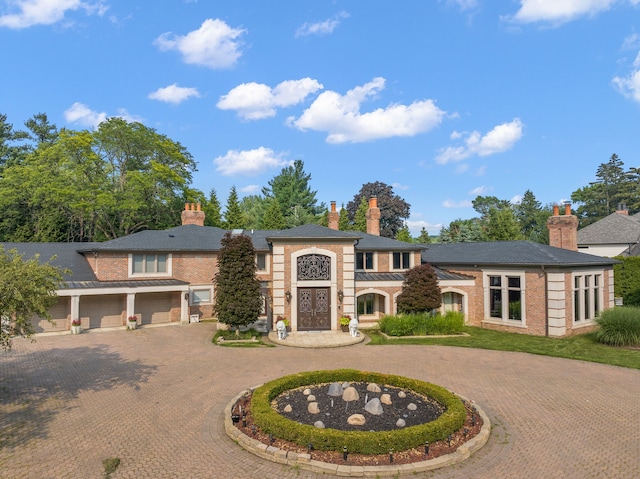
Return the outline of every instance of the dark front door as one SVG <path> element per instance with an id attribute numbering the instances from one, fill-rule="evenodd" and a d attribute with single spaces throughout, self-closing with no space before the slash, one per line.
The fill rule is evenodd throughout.
<path id="1" fill-rule="evenodd" d="M 330 288 L 298 288 L 297 292 L 298 296 L 298 330 L 302 331 L 311 330 L 331 330 L 330 299 Z"/>

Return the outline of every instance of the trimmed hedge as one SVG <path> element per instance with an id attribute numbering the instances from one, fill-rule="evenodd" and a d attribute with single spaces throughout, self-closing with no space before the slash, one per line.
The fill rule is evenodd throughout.
<path id="1" fill-rule="evenodd" d="M 441 386 L 400 376 L 345 369 L 325 371 L 314 371 L 289 375 L 264 384 L 253 392 L 251 410 L 255 424 L 264 432 L 305 447 L 311 443 L 315 449 L 341 451 L 346 444 L 349 453 L 376 454 L 387 453 L 391 448 L 395 451 L 402 451 L 423 445 L 427 441 L 432 442 L 445 439 L 463 426 L 466 416 L 465 407 L 459 398 Z M 435 420 L 427 423 L 391 431 L 345 431 L 329 428 L 322 429 L 290 420 L 281 415 L 271 406 L 271 402 L 283 392 L 305 386 L 345 381 L 354 382 L 371 382 L 403 388 L 431 398 L 439 402 L 445 409 L 444 413 Z"/>

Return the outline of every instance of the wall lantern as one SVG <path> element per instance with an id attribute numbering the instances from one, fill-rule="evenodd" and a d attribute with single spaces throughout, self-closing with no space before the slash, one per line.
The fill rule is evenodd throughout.
<path id="1" fill-rule="evenodd" d="M 287 303 L 289 303 L 291 302 L 292 294 L 290 291 L 286 291 L 285 296 Z"/>
<path id="2" fill-rule="evenodd" d="M 338 293 L 338 298 L 341 303 L 342 303 L 344 298 L 344 294 L 342 290 L 339 290 Z"/>
<path id="3" fill-rule="evenodd" d="M 188 301 L 189 299 L 189 294 L 187 291 L 184 295 L 184 299 Z"/>

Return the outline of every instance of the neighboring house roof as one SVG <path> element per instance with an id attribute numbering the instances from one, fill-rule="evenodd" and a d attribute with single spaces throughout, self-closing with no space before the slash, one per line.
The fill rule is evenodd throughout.
<path id="1" fill-rule="evenodd" d="M 587 226 L 577 232 L 577 245 L 616 244 L 630 245 L 640 242 L 640 218 L 636 215 L 631 216 L 614 212 L 606 217 Z"/>
<path id="2" fill-rule="evenodd" d="M 53 266 L 69 271 L 63 274 L 64 281 L 96 281 L 97 279 L 90 266 L 82 254 L 78 253 L 80 248 L 89 248 L 99 243 L 1 243 L 6 251 L 14 249 L 23 255 L 24 259 L 30 259 L 36 254 L 40 254 L 40 262 L 48 262 Z"/>
<path id="3" fill-rule="evenodd" d="M 468 242 L 444 244 L 428 244 L 422 254 L 422 261 L 443 267 L 456 265 L 473 266 L 505 266 L 509 265 L 518 266 L 594 266 L 611 265 L 618 262 L 616 260 L 587 254 L 527 241 L 502 241 L 498 242 Z"/>

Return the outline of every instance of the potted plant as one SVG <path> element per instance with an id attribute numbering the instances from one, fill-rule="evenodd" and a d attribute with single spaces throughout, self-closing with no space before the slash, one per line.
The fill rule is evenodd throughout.
<path id="1" fill-rule="evenodd" d="M 73 319 L 71 323 L 71 333 L 74 334 L 80 334 L 82 330 L 81 321 L 80 319 Z"/>
<path id="2" fill-rule="evenodd" d="M 286 317 L 279 315 L 276 318 L 276 323 L 277 325 L 278 321 L 282 321 L 285 324 L 287 333 L 288 332 L 291 332 L 290 322 Z M 274 329 L 275 331 L 275 326 Z"/>
<path id="3" fill-rule="evenodd" d="M 349 332 L 349 326 L 351 319 L 352 319 L 350 315 L 346 314 L 344 316 L 343 314 L 339 320 L 340 327 L 343 332 Z"/>
<path id="4" fill-rule="evenodd" d="M 137 317 L 134 315 L 132 315 L 127 318 L 127 329 L 130 330 L 135 330 L 137 325 Z"/>

